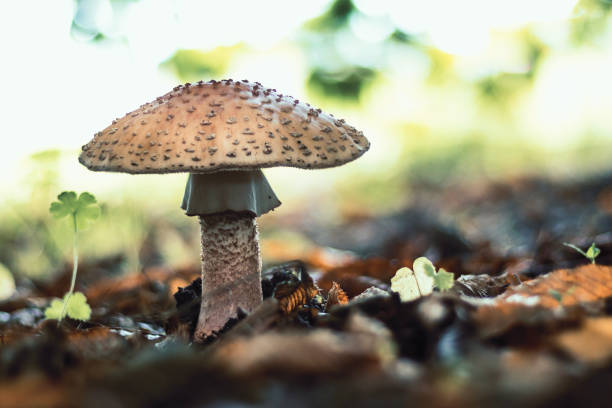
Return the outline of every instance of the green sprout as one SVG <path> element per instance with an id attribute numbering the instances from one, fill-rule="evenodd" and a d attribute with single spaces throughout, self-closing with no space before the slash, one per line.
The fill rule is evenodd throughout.
<path id="1" fill-rule="evenodd" d="M 556 300 L 559 304 L 559 306 L 562 306 L 563 299 L 567 296 L 572 294 L 575 290 L 577 286 L 573 285 L 568 290 L 563 293 L 559 292 L 559 291 L 554 289 L 550 289 L 548 290 L 548 294 Z"/>
<path id="2" fill-rule="evenodd" d="M 66 217 L 70 218 L 72 222 L 74 236 L 73 245 L 73 268 L 70 288 L 63 299 L 54 299 L 51 304 L 45 311 L 45 317 L 48 319 L 57 319 L 59 324 L 63 318 L 67 315 L 71 318 L 78 320 L 89 320 L 91 313 L 91 309 L 87 303 L 86 298 L 82 293 L 78 292 L 74 293 L 78 264 L 78 234 L 79 230 L 85 229 L 100 216 L 100 208 L 97 204 L 96 198 L 91 194 L 87 192 L 83 192 L 77 197 L 76 193 L 72 191 L 65 191 L 58 195 L 58 201 L 52 202 L 49 210 L 53 217 L 58 219 Z"/>
<path id="3" fill-rule="evenodd" d="M 407 267 L 400 268 L 391 280 L 391 290 L 399 293 L 401 301 L 406 301 L 413 300 L 423 296 L 430 295 L 433 291 L 434 287 L 443 292 L 452 288 L 454 284 L 454 274 L 441 268 L 437 272 L 435 267 L 431 261 L 425 257 L 420 257 L 414 261 L 412 270 Z"/>
<path id="4" fill-rule="evenodd" d="M 595 243 L 593 242 L 591 246 L 588 248 L 586 252 L 585 252 L 578 247 L 572 244 L 568 243 L 563 243 L 563 245 L 573 249 L 578 252 L 591 261 L 592 264 L 595 264 L 595 258 L 601 253 L 600 249 L 596 247 Z"/>

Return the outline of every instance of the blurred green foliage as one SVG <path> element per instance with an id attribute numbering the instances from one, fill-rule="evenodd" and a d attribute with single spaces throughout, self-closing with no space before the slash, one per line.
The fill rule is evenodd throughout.
<path id="1" fill-rule="evenodd" d="M 320 16 L 308 22 L 305 26 L 306 29 L 317 31 L 330 31 L 337 30 L 345 26 L 349 20 L 350 16 L 357 11 L 356 7 L 351 0 L 333 0 L 327 10 Z"/>
<path id="2" fill-rule="evenodd" d="M 572 21 L 571 29 L 572 39 L 574 43 L 578 45 L 591 42 L 596 41 L 598 36 L 605 34 L 605 30 L 608 29 L 610 12 L 612 11 L 612 1 L 608 0 L 581 0 L 577 6 L 578 14 Z"/>
<path id="3" fill-rule="evenodd" d="M 324 95 L 347 100 L 358 100 L 365 86 L 375 78 L 375 70 L 365 67 L 351 66 L 337 71 L 328 71 L 320 67 L 313 69 L 308 78 L 307 83 L 310 88 Z"/>
<path id="4" fill-rule="evenodd" d="M 15 282 L 13 277 L 11 273 L 5 266 L 0 263 L 0 301 L 7 299 L 12 296 L 16 288 Z"/>
<path id="5" fill-rule="evenodd" d="M 0 261 L 20 279 L 47 280 L 67 271 L 72 259 L 73 225 L 69 222 L 57 222 L 49 212 L 49 202 L 53 201 L 60 183 L 59 162 L 64 155 L 57 151 L 45 151 L 30 157 L 28 164 L 29 170 L 22 181 L 23 198 L 15 198 L 6 202 L 0 209 Z M 132 273 L 157 262 L 167 265 L 180 265 L 199 256 L 198 225 L 179 211 L 161 216 L 157 203 L 149 200 L 135 202 L 124 198 L 119 202 L 111 201 L 102 205 L 96 227 L 89 230 L 79 238 L 79 251 L 83 263 L 91 263 L 100 260 L 118 260 L 120 264 L 108 268 L 107 272 L 122 273 Z M 172 241 L 171 250 L 158 253 L 160 245 L 151 245 L 150 237 L 160 237 L 161 242 Z M 28 177 L 35 173 L 40 177 Z M 68 159 L 75 160 L 70 154 Z M 172 208 L 161 211 L 169 212 Z M 86 198 L 84 204 L 90 201 Z"/>
<path id="6" fill-rule="evenodd" d="M 229 64 L 233 57 L 239 52 L 244 49 L 244 45 L 239 44 L 229 47 L 218 47 L 213 50 L 207 52 L 198 50 L 188 49 L 179 49 L 167 60 L 161 63 L 161 67 L 170 70 L 183 82 L 195 82 L 199 80 L 205 80 L 222 76 L 227 70 Z"/>

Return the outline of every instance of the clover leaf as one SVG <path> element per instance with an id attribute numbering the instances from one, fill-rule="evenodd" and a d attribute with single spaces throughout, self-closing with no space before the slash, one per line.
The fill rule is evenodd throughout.
<path id="1" fill-rule="evenodd" d="M 391 280 L 391 290 L 399 294 L 401 301 L 409 301 L 431 294 L 435 286 L 440 292 L 450 289 L 454 284 L 454 275 L 441 268 L 438 272 L 431 261 L 425 257 L 420 257 L 415 260 L 413 264 L 413 269 L 406 267 L 399 269 Z"/>
<path id="2" fill-rule="evenodd" d="M 400 268 L 391 280 L 391 290 L 399 294 L 401 301 L 405 302 L 416 299 L 422 296 L 430 294 L 433 290 L 433 279 L 426 275 L 421 273 L 418 274 L 414 271 L 407 267 Z"/>
<path id="3" fill-rule="evenodd" d="M 434 283 L 437 288 L 441 291 L 445 291 L 451 289 L 454 284 L 454 273 L 448 272 L 444 269 L 440 268 L 438 272 L 434 276 Z"/>
<path id="4" fill-rule="evenodd" d="M 53 318 L 58 320 L 58 325 L 66 314 L 73 319 L 84 320 L 88 320 L 91 313 L 91 309 L 87 304 L 85 296 L 81 293 L 74 293 L 78 264 L 78 233 L 80 229 L 85 229 L 92 222 L 100 216 L 100 208 L 97 204 L 96 198 L 90 192 L 83 192 L 79 196 L 73 191 L 64 191 L 58 195 L 58 201 L 52 202 L 49 209 L 50 212 L 54 218 L 63 218 L 68 216 L 72 218 L 74 232 L 73 253 L 73 269 L 70 287 L 63 300 L 59 299 L 53 300 L 50 305 L 45 311 L 46 318 Z"/>
<path id="5" fill-rule="evenodd" d="M 75 292 L 71 294 L 67 293 L 64 297 L 64 299 L 54 299 L 51 303 L 45 310 L 45 319 L 51 319 L 62 320 L 66 315 L 72 319 L 85 321 L 89 319 L 91 315 L 91 309 L 87 302 L 85 295 L 80 292 Z"/>
<path id="6" fill-rule="evenodd" d="M 58 201 L 52 202 L 50 206 L 50 212 L 54 218 L 62 218 L 71 215 L 75 224 L 75 229 L 85 229 L 100 216 L 100 208 L 97 204 L 96 198 L 91 193 L 85 192 L 81 193 L 78 197 L 74 191 L 65 191 L 58 195 Z"/>

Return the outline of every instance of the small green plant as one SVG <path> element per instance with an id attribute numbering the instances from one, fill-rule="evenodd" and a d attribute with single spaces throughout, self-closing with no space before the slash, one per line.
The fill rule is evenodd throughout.
<path id="1" fill-rule="evenodd" d="M 66 315 L 73 319 L 82 320 L 89 320 L 91 313 L 91 309 L 87 303 L 85 295 L 79 292 L 74 293 L 78 264 L 78 235 L 79 231 L 85 229 L 100 216 L 100 208 L 97 204 L 96 198 L 90 193 L 86 192 L 81 193 L 78 197 L 76 193 L 72 191 L 64 191 L 58 195 L 58 201 L 52 202 L 50 206 L 50 212 L 54 218 L 61 219 L 59 218 L 69 217 L 71 221 L 73 229 L 73 268 L 70 288 L 63 299 L 54 299 L 44 312 L 47 319 L 57 319 L 59 323 Z"/>
<path id="2" fill-rule="evenodd" d="M 433 292 L 434 287 L 441 291 L 446 291 L 453 287 L 454 283 L 454 275 L 441 268 L 437 271 L 435 267 L 431 261 L 425 257 L 420 257 L 415 260 L 413 264 L 413 270 L 407 267 L 400 268 L 391 280 L 391 290 L 400 294 L 401 301 L 407 301 L 416 299 L 422 296 L 428 295 Z"/>
<path id="3" fill-rule="evenodd" d="M 600 253 L 600 249 L 596 247 L 595 243 L 593 242 L 591 246 L 588 248 L 586 252 L 585 252 L 578 247 L 572 244 L 568 243 L 563 243 L 563 245 L 573 249 L 581 254 L 591 261 L 592 264 L 595 264 L 595 260 Z"/>
<path id="4" fill-rule="evenodd" d="M 548 291 L 549 295 L 555 299 L 559 304 L 559 306 L 562 306 L 563 298 L 566 296 L 570 295 L 575 291 L 576 287 L 575 285 L 571 287 L 568 290 L 563 293 L 562 293 L 557 290 L 553 289 L 549 289 Z"/>

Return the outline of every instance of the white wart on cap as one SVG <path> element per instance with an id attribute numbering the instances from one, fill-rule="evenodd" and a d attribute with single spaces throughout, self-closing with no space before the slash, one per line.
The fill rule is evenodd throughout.
<path id="1" fill-rule="evenodd" d="M 308 104 L 279 93 L 274 89 L 265 88 L 260 83 L 228 80 L 179 85 L 170 92 L 114 121 L 110 126 L 100 132 L 87 144 L 83 146 L 79 161 L 91 170 L 136 173 L 167 173 L 176 172 L 209 173 L 225 170 L 244 170 L 280 166 L 307 168 L 324 168 L 338 166 L 358 158 L 368 150 L 369 142 L 360 131 Z"/>

